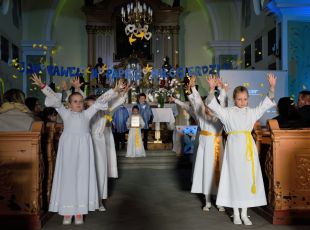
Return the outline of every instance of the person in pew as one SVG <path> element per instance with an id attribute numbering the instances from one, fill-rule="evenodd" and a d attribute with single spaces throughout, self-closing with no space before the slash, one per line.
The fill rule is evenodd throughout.
<path id="1" fill-rule="evenodd" d="M 41 121 L 43 117 L 42 110 L 41 112 L 41 107 L 39 101 L 39 99 L 35 97 L 27 97 L 25 101 L 26 106 L 28 107 L 30 111 L 32 111 L 34 118 L 37 121 Z"/>
<path id="2" fill-rule="evenodd" d="M 299 126 L 299 118 L 300 120 L 299 114 L 295 106 L 294 101 L 294 100 L 289 97 L 283 97 L 279 99 L 277 106 L 278 113 L 279 115 L 271 119 L 276 119 L 278 122 L 280 128 L 295 128 Z"/>
<path id="3" fill-rule="evenodd" d="M 256 121 L 269 109 L 275 106 L 275 102 L 273 101 L 276 82 L 276 78 L 271 72 L 268 76 L 268 80 L 270 87 L 268 95 L 257 108 L 248 108 L 248 98 L 249 96 L 247 88 L 243 86 L 239 86 L 234 89 L 233 96 L 235 106 L 227 108 L 221 107 L 217 102 L 213 92 L 215 88 L 217 79 L 209 77 L 208 81 L 210 88 L 210 92 L 206 102 L 207 106 L 213 111 L 214 115 L 220 119 L 224 126 L 225 131 L 228 135 L 226 143 L 218 193 L 216 204 L 221 206 L 233 208 L 233 224 L 242 224 L 242 220 L 245 225 L 253 225 L 247 215 L 247 208 L 250 207 L 262 206 L 267 204 L 262 175 L 257 149 L 251 134 L 253 128 Z M 239 208 L 242 209 L 240 218 Z"/>
<path id="4" fill-rule="evenodd" d="M 299 93 L 298 102 L 298 113 L 300 117 L 300 127 L 309 128 L 310 126 L 310 91 L 302 91 Z"/>
<path id="5" fill-rule="evenodd" d="M 146 96 L 144 93 L 140 93 L 138 97 L 138 101 L 137 106 L 139 107 L 139 111 L 144 121 L 144 127 L 142 128 L 143 132 L 143 139 L 144 149 L 147 150 L 148 150 L 147 144 L 148 140 L 148 135 L 149 127 L 152 123 L 153 119 L 153 114 L 150 106 L 146 101 Z"/>
<path id="6" fill-rule="evenodd" d="M 21 90 L 17 89 L 11 89 L 4 93 L 2 106 L 0 108 L 0 131 L 30 131 L 34 118 L 32 113 L 29 109 L 25 104 L 25 95 Z"/>
<path id="7" fill-rule="evenodd" d="M 145 124 L 143 119 L 139 113 L 139 107 L 136 105 L 132 107 L 132 115 L 128 118 L 127 122 L 127 126 L 129 129 L 128 139 L 127 144 L 127 150 L 126 157 L 145 157 L 146 155 L 144 147 L 142 143 L 141 132 L 141 128 L 145 127 Z"/>
<path id="8" fill-rule="evenodd" d="M 79 92 L 75 92 L 70 95 L 68 99 L 68 109 L 65 108 L 61 101 L 61 96 L 57 94 L 46 85 L 42 83 L 41 79 L 34 73 L 32 77 L 33 84 L 38 85 L 46 96 L 45 105 L 49 107 L 54 107 L 62 118 L 64 125 L 64 129 L 59 140 L 57 155 L 50 202 L 49 211 L 58 213 L 63 216 L 63 224 L 71 224 L 72 220 L 72 216 L 75 216 L 75 224 L 83 224 L 83 215 L 88 214 L 88 211 L 94 211 L 99 208 L 99 202 L 95 166 L 93 144 L 89 128 L 91 118 L 100 110 L 108 110 L 107 104 L 109 99 L 119 91 L 118 85 L 99 97 L 93 105 L 86 110 L 83 107 L 83 97 Z M 78 88 L 81 84 L 77 78 L 75 83 Z"/>

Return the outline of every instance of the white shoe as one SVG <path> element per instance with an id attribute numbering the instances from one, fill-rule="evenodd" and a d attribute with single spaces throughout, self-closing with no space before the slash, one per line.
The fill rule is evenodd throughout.
<path id="1" fill-rule="evenodd" d="M 233 223 L 237 225 L 243 224 L 242 223 L 242 222 L 239 215 L 233 215 Z"/>
<path id="2" fill-rule="evenodd" d="M 70 225 L 72 222 L 72 216 L 71 216 L 67 215 L 69 216 L 64 216 L 63 221 L 63 225 Z"/>
<path id="3" fill-rule="evenodd" d="M 99 208 L 99 211 L 103 212 L 107 210 L 106 209 L 102 204 Z"/>
<path id="4" fill-rule="evenodd" d="M 248 217 L 249 216 L 241 216 L 241 220 L 243 221 L 244 225 L 252 225 L 252 223 Z"/>
<path id="5" fill-rule="evenodd" d="M 83 220 L 83 215 L 79 214 L 81 215 L 75 215 L 75 223 L 76 225 L 80 225 L 84 223 Z"/>
<path id="6" fill-rule="evenodd" d="M 206 202 L 206 204 L 203 208 L 203 211 L 209 211 L 211 207 L 211 202 Z"/>
<path id="7" fill-rule="evenodd" d="M 224 212 L 225 210 L 226 209 L 222 206 L 217 206 L 219 212 Z"/>

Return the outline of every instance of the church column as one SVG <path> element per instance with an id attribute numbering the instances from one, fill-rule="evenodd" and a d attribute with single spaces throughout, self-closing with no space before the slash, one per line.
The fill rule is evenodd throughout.
<path id="1" fill-rule="evenodd" d="M 167 37 L 169 32 L 167 31 L 169 31 L 167 27 L 163 27 L 163 38 L 162 36 L 163 40 L 163 44 L 164 46 L 163 53 L 164 59 L 167 55 L 169 58 L 168 47 L 168 39 Z"/>
<path id="2" fill-rule="evenodd" d="M 90 66 L 94 65 L 95 61 L 94 63 L 94 36 L 95 32 L 92 26 L 87 25 L 86 28 L 88 36 L 88 65 Z"/>
<path id="3" fill-rule="evenodd" d="M 174 66 L 179 65 L 179 31 L 180 27 L 178 26 L 176 26 L 172 28 L 172 65 Z"/>

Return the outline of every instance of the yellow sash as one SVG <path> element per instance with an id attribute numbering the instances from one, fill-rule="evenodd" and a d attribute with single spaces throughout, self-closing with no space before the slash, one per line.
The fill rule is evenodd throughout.
<path id="1" fill-rule="evenodd" d="M 136 148 L 139 149 L 140 149 L 141 145 L 140 141 L 139 128 L 135 128 L 135 132 L 136 132 L 135 138 Z"/>
<path id="2" fill-rule="evenodd" d="M 215 172 L 216 177 L 215 179 L 217 184 L 219 183 L 220 171 L 220 165 L 219 167 L 220 159 L 220 150 L 221 134 L 213 133 L 206 130 L 201 130 L 200 133 L 201 135 L 208 136 L 214 136 L 214 156 Z"/>
<path id="3" fill-rule="evenodd" d="M 251 131 L 231 131 L 233 132 L 228 132 L 229 135 L 234 134 L 244 134 L 246 137 L 246 157 L 248 161 L 251 161 L 252 167 L 252 177 L 253 183 L 251 188 L 251 192 L 254 194 L 256 194 L 256 186 L 255 175 L 254 158 L 253 142 L 252 140 Z"/>

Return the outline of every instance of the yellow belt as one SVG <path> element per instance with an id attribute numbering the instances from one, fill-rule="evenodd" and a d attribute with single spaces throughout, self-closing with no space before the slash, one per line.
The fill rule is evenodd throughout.
<path id="1" fill-rule="evenodd" d="M 103 116 L 107 121 L 111 122 L 113 120 L 111 115 L 106 114 Z"/>
<path id="2" fill-rule="evenodd" d="M 246 137 L 246 157 L 248 161 L 251 161 L 252 167 L 252 177 L 253 183 L 251 189 L 251 191 L 254 195 L 256 192 L 256 188 L 255 175 L 254 158 L 253 142 L 252 140 L 251 131 L 231 131 L 233 132 L 228 132 L 229 136 L 231 134 L 244 134 Z"/>
<path id="3" fill-rule="evenodd" d="M 140 132 L 139 128 L 135 128 L 135 133 L 136 131 L 135 135 L 136 133 L 135 138 L 136 148 L 139 149 L 140 149 L 141 145 L 140 140 L 140 135 L 139 130 Z"/>
<path id="4" fill-rule="evenodd" d="M 215 179 L 217 184 L 218 184 L 220 175 L 220 169 L 219 165 L 220 159 L 220 150 L 221 134 L 213 133 L 205 130 L 201 130 L 200 133 L 201 135 L 208 136 L 213 136 L 215 137 L 214 142 L 214 154 L 215 172 L 216 177 Z"/>

